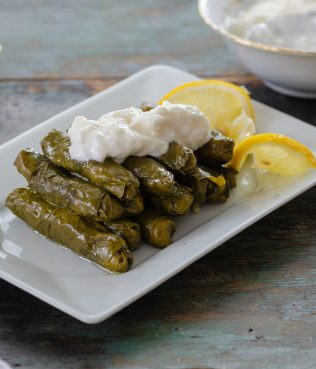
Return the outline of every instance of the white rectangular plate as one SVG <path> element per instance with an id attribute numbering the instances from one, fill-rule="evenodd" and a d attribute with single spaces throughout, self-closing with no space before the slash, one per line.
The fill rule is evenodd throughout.
<path id="1" fill-rule="evenodd" d="M 90 118 L 96 118 L 111 110 L 139 105 L 142 101 L 157 101 L 169 90 L 178 85 L 199 78 L 168 66 L 153 66 L 138 73 L 110 88 L 61 113 L 39 125 L 0 147 L 0 171 L 1 175 L 0 198 L 0 277 L 85 323 L 97 323 L 107 318 L 145 294 L 198 259 L 286 202 L 316 184 L 316 174 L 312 173 L 304 177 L 282 183 L 266 191 L 260 191 L 248 196 L 241 201 L 237 201 L 238 196 L 232 196 L 227 203 L 220 205 L 205 205 L 199 215 L 190 214 L 178 220 L 175 241 L 169 248 L 159 251 L 144 244 L 135 252 L 134 267 L 128 273 L 120 275 L 111 274 L 84 260 L 73 253 L 38 235 L 20 220 L 14 217 L 3 205 L 6 197 L 13 188 L 26 185 L 23 179 L 16 171 L 13 162 L 20 149 L 27 147 L 38 149 L 41 138 L 53 128 L 66 130 L 76 115 L 84 115 Z M 259 132 L 276 132 L 291 136 L 315 150 L 315 139 L 316 129 L 312 126 L 264 105 L 253 101 L 257 119 L 256 124 Z"/>

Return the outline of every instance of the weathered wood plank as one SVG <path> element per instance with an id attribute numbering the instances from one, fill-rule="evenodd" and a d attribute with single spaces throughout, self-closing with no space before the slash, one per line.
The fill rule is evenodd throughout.
<path id="1" fill-rule="evenodd" d="M 118 79 L 104 78 L 98 78 L 96 79 L 74 80 L 70 79 L 66 80 L 26 80 L 20 81 L 16 80 L 10 81 L 11 80 L 0 81 L 0 145 L 19 134 L 78 102 L 110 86 L 115 83 Z M 278 93 L 274 92 L 266 87 L 257 79 L 251 76 L 216 76 L 220 78 L 245 85 L 252 93 L 253 98 L 306 121 L 309 123 L 316 124 L 316 113 L 313 100 L 309 100 L 290 98 Z"/>
<path id="2" fill-rule="evenodd" d="M 95 93 L 109 86 L 116 81 L 107 78 L 106 80 L 84 81 L 68 80 L 70 81 L 24 81 L 0 82 L 0 144 L 1 144 L 13 138 L 17 135 L 38 124 L 42 121 L 75 104 L 85 99 Z"/>
<path id="3" fill-rule="evenodd" d="M 65 77 L 126 76 L 146 66 L 157 63 L 164 63 L 200 74 L 246 73 L 245 71 L 227 49 L 221 38 L 205 25 L 198 14 L 196 1 L 188 0 L 131 0 L 127 1 L 95 0 L 84 1 L 72 0 L 65 1 L 11 0 L 0 0 L 0 42 L 3 46 L 3 50 L 0 54 L 0 77 L 45 77 L 50 76 Z"/>

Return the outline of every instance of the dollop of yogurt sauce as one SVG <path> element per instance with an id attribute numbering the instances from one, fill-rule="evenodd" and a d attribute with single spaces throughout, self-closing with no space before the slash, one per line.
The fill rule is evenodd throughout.
<path id="1" fill-rule="evenodd" d="M 90 120 L 82 116 L 76 117 L 68 131 L 71 143 L 70 150 L 70 154 L 71 158 L 81 161 L 95 160 L 101 162 L 110 157 L 121 164 L 129 155 L 141 156 L 149 155 L 157 158 L 167 152 L 169 145 L 172 141 L 182 144 L 194 150 L 204 145 L 210 139 L 211 128 L 209 122 L 204 114 L 196 107 L 190 105 L 176 104 L 172 104 L 168 102 L 164 103 L 149 111 L 145 112 L 137 108 L 130 108 L 114 111 L 103 115 L 97 120 Z"/>
<path id="2" fill-rule="evenodd" d="M 298 50 L 309 51 L 316 51 L 316 0 L 261 0 L 252 4 L 245 1 L 245 7 L 228 15 L 225 19 L 224 26 L 227 30 L 236 35 L 254 41 L 270 45 Z"/>

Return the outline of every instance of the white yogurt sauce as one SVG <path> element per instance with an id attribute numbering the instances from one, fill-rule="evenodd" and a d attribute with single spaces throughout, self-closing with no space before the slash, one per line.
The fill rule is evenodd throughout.
<path id="1" fill-rule="evenodd" d="M 250 5 L 232 15 L 228 15 L 225 20 L 224 27 L 232 33 L 245 38 L 270 45 L 289 48 L 297 50 L 312 51 L 316 51 L 316 0 L 262 0 Z"/>
<path id="2" fill-rule="evenodd" d="M 172 141 L 182 144 L 194 150 L 202 146 L 209 140 L 211 130 L 209 122 L 203 113 L 196 107 L 190 105 L 176 104 L 165 102 L 148 112 L 144 112 L 140 109 L 134 108 L 129 108 L 115 111 L 105 114 L 98 120 L 89 120 L 82 116 L 76 117 L 68 131 L 71 143 L 70 150 L 70 154 L 73 159 L 82 161 L 95 160 L 101 162 L 109 156 L 119 163 L 123 162 L 125 158 L 131 155 L 138 156 L 150 155 L 157 158 L 167 152 L 169 145 Z"/>

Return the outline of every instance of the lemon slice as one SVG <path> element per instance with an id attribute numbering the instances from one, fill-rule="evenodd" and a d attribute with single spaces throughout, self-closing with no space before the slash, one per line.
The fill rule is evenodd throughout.
<path id="1" fill-rule="evenodd" d="M 192 105 L 196 106 L 205 114 L 209 121 L 212 128 L 221 131 L 222 133 L 238 142 L 251 135 L 255 132 L 254 115 L 252 104 L 248 92 L 245 88 L 220 80 L 201 80 L 187 83 L 179 86 L 169 92 L 160 101 L 161 105 L 165 100 L 174 103 L 178 103 Z"/>
<path id="2" fill-rule="evenodd" d="M 229 165 L 233 168 L 238 171 L 242 168 L 249 154 L 253 154 L 253 162 L 252 166 L 256 169 L 267 171 L 277 174 L 286 175 L 301 175 L 311 169 L 316 168 L 316 159 L 314 155 L 307 147 L 291 138 L 279 134 L 269 133 L 264 133 L 252 136 L 245 139 L 235 147 L 233 157 Z"/>

